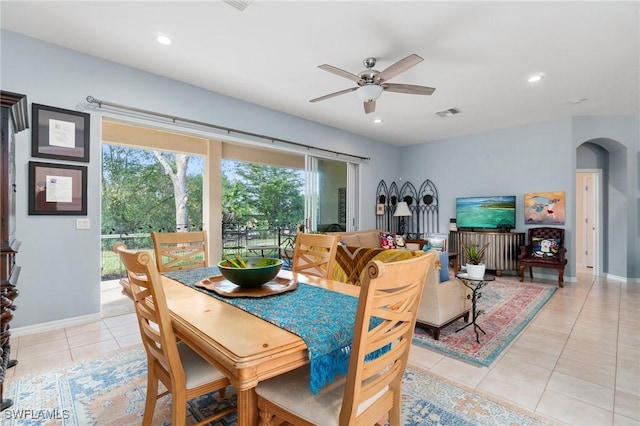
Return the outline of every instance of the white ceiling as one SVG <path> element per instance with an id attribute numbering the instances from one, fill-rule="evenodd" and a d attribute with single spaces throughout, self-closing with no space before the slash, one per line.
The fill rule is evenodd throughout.
<path id="1" fill-rule="evenodd" d="M 1 26 L 3 28 L 197 86 L 388 143 L 406 145 L 486 131 L 492 129 L 574 115 L 640 114 L 640 3 L 636 1 L 569 2 L 399 1 L 276 1 L 256 0 L 242 12 L 221 1 L 130 2 L 108 1 L 1 1 Z M 375 69 L 381 70 L 414 52 L 425 60 L 389 82 L 436 87 L 432 97 L 384 92 L 378 100 L 375 113 L 366 115 L 355 92 L 312 104 L 308 100 L 354 86 L 353 82 L 316 67 L 326 63 L 356 74 L 364 69 L 362 60 L 370 55 L 379 59 Z M 173 37 L 172 46 L 160 46 L 154 38 L 159 31 Z M 454 117 L 440 118 L 434 112 L 454 107 L 462 112 Z M 543 71 L 546 77 L 536 86 L 525 82 L 530 74 Z M 385 119 L 381 125 L 372 124 L 376 116 Z"/>

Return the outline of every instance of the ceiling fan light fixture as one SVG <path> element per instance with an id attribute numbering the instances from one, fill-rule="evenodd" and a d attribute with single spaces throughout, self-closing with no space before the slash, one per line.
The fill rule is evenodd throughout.
<path id="1" fill-rule="evenodd" d="M 377 100 L 383 91 L 383 87 L 379 85 L 372 84 L 368 84 L 358 88 L 356 92 L 361 101 L 366 102 L 371 102 Z"/>
<path id="2" fill-rule="evenodd" d="M 368 69 L 357 75 L 328 64 L 319 65 L 318 68 L 349 80 L 357 84 L 349 88 L 313 99 L 309 101 L 313 103 L 356 91 L 359 99 L 363 104 L 365 114 L 370 114 L 375 112 L 377 100 L 383 91 L 387 91 L 404 94 L 427 95 L 431 95 L 436 88 L 409 84 L 397 84 L 387 82 L 392 78 L 414 66 L 424 60 L 416 54 L 412 54 L 398 61 L 381 71 L 377 71 L 372 68 L 376 62 L 375 58 L 371 57 L 364 59 L 364 65 Z"/>

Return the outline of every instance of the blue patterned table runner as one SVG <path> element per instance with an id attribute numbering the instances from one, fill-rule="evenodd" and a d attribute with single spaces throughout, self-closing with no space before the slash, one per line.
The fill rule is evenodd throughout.
<path id="1" fill-rule="evenodd" d="M 163 275 L 239 308 L 301 337 L 307 345 L 310 362 L 310 390 L 316 394 L 322 387 L 334 380 L 337 374 L 346 374 L 347 370 L 357 306 L 357 298 L 304 283 L 299 282 L 296 290 L 269 297 L 257 298 L 225 298 L 212 291 L 194 286 L 199 281 L 220 273 L 217 267 L 209 267 L 165 273 Z"/>

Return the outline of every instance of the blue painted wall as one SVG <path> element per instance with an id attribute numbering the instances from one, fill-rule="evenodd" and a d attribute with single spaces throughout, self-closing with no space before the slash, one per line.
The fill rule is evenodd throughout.
<path id="1" fill-rule="evenodd" d="M 639 176 L 637 159 L 640 141 L 639 117 L 634 116 L 599 117 L 574 117 L 501 129 L 485 133 L 438 141 L 403 148 L 401 158 L 407 181 L 420 182 L 429 177 L 437 186 L 440 199 L 440 229 L 448 229 L 449 218 L 455 218 L 455 198 L 460 196 L 517 195 L 516 231 L 525 232 L 523 195 L 527 192 L 565 191 L 567 205 L 565 226 L 569 265 L 566 276 L 575 277 L 575 213 L 577 153 L 582 151 L 581 144 L 588 143 L 601 146 L 606 158 L 593 158 L 585 161 L 605 170 L 605 238 L 602 245 L 606 254 L 602 272 L 614 277 L 637 279 L 640 275 L 640 236 L 638 232 Z"/>

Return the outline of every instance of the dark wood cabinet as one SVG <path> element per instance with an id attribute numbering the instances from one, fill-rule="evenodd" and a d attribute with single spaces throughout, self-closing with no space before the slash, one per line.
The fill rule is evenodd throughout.
<path id="1" fill-rule="evenodd" d="M 28 128 L 28 112 L 26 95 L 3 91 L 0 91 L 1 99 L 1 119 L 0 174 L 0 317 L 0 391 L 1 411 L 12 405 L 12 400 L 3 399 L 3 385 L 6 369 L 18 361 L 10 360 L 10 323 L 14 316 L 16 308 L 14 301 L 18 294 L 17 283 L 20 269 L 16 264 L 16 257 L 20 244 L 16 238 L 15 217 L 16 207 L 15 198 L 17 193 L 15 181 L 16 174 L 15 153 L 15 133 Z"/>

